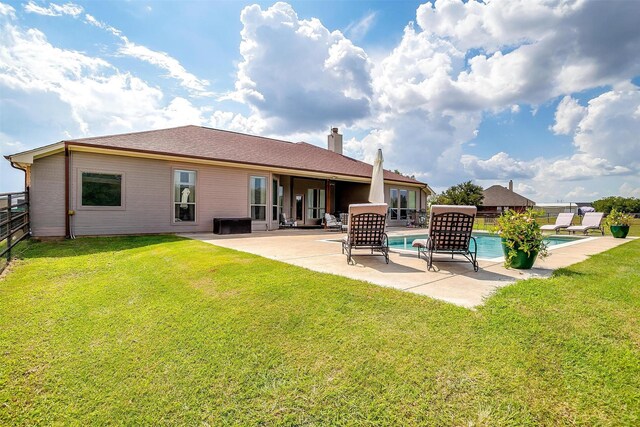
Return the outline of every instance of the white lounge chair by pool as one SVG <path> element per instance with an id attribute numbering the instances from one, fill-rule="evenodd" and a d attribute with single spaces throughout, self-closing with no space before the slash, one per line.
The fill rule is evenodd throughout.
<path id="1" fill-rule="evenodd" d="M 604 228 L 602 225 L 603 213 L 599 212 L 586 212 L 582 220 L 582 224 L 578 226 L 571 226 L 566 229 L 573 234 L 578 231 L 582 232 L 586 235 L 591 230 L 599 230 L 604 237 Z"/>
<path id="2" fill-rule="evenodd" d="M 571 226 L 574 215 L 574 213 L 559 213 L 557 218 L 555 224 L 549 224 L 541 226 L 540 229 L 543 231 L 553 231 L 557 234 L 560 230 L 565 229 Z"/>

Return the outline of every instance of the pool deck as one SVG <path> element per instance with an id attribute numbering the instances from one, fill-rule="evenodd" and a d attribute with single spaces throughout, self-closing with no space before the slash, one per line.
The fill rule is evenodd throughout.
<path id="1" fill-rule="evenodd" d="M 383 256 L 358 256 L 358 251 L 353 252 L 355 264 L 347 265 L 346 256 L 341 253 L 341 246 L 337 239 L 341 239 L 345 234 L 331 231 L 290 229 L 237 235 L 216 235 L 208 233 L 181 234 L 186 237 L 223 247 L 246 252 L 320 272 L 339 275 L 426 296 L 469 308 L 478 306 L 497 289 L 508 285 L 518 280 L 536 277 L 549 277 L 554 270 L 582 261 L 593 255 L 630 241 L 633 238 L 621 239 L 591 236 L 578 242 L 551 247 L 547 259 L 537 260 L 533 270 L 504 269 L 502 259 L 479 260 L 480 271 L 474 272 L 470 262 L 437 262 L 438 258 L 451 259 L 444 255 L 434 257 L 435 271 L 427 271 L 426 260 L 417 258 L 415 254 L 402 253 L 395 251 L 390 252 L 390 262 L 386 265 Z M 419 229 L 392 228 L 387 231 L 390 236 L 417 234 Z"/>

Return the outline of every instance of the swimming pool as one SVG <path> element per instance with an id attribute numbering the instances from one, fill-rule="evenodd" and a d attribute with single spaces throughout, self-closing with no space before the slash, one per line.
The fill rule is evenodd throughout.
<path id="1" fill-rule="evenodd" d="M 486 233 L 473 233 L 473 237 L 475 237 L 478 245 L 478 258 L 490 259 L 504 256 L 503 255 L 500 236 Z M 417 249 L 412 247 L 413 240 L 418 239 L 426 239 L 428 234 L 418 234 L 420 235 L 389 236 L 389 245 L 390 249 L 416 251 Z M 584 239 L 581 237 L 565 236 L 552 235 L 554 236 L 546 236 L 544 240 L 549 247 L 578 241 Z"/>

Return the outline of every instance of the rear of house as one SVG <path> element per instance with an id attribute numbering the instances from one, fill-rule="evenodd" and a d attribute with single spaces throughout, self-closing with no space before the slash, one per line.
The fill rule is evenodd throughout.
<path id="1" fill-rule="evenodd" d="M 315 226 L 320 224 L 325 212 L 335 213 L 346 212 L 349 204 L 367 202 L 372 166 L 342 155 L 342 137 L 335 128 L 328 137 L 328 150 L 305 143 L 295 143 L 195 126 L 66 141 L 5 157 L 16 166 L 24 170 L 26 185 L 30 190 L 32 231 L 35 236 L 67 236 L 157 233 L 211 232 L 214 218 L 250 217 L 252 230 L 271 230 L 277 228 L 282 213 L 297 220 L 299 225 Z M 415 211 L 426 208 L 426 199 L 432 192 L 425 183 L 385 170 L 385 198 L 389 206 L 389 225 L 404 225 Z"/>

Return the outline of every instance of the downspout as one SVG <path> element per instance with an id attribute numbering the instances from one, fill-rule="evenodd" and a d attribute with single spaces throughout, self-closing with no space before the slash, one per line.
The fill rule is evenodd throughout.
<path id="1" fill-rule="evenodd" d="M 69 162 L 69 153 L 68 144 L 66 141 L 65 144 L 64 150 L 65 156 L 65 214 L 65 238 L 71 238 L 70 226 L 69 205 L 70 187 L 69 189 L 70 182 L 69 175 L 70 171 Z"/>
<path id="2" fill-rule="evenodd" d="M 25 167 L 24 169 L 15 164 L 14 162 L 10 160 L 10 165 L 15 169 L 20 170 L 24 172 L 24 187 L 25 191 L 28 191 L 29 188 L 28 183 L 27 173 L 27 169 Z"/>

